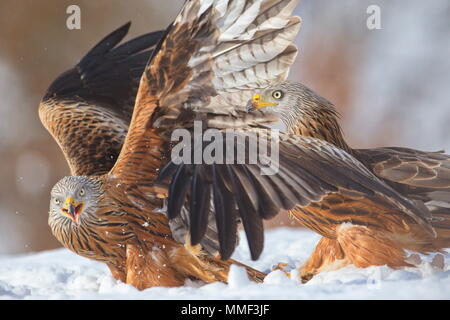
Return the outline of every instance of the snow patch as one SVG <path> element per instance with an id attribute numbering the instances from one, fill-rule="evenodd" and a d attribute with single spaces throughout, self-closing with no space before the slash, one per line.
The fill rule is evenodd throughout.
<path id="1" fill-rule="evenodd" d="M 266 232 L 265 249 L 259 261 L 251 261 L 245 237 L 241 235 L 242 241 L 232 258 L 268 273 L 263 284 L 250 282 L 243 267 L 233 266 L 230 271 L 228 285 L 218 282 L 204 285 L 195 281 L 188 281 L 183 287 L 175 288 L 156 287 L 141 291 L 114 279 L 105 265 L 78 256 L 65 249 L 61 249 L 33 254 L 14 256 L 0 256 L 0 299 L 182 299 L 408 299 L 450 299 L 450 255 L 447 253 L 438 258 L 434 255 L 420 255 L 422 261 L 417 267 L 395 270 L 385 266 L 360 269 L 350 266 L 334 271 L 323 272 L 304 285 L 300 283 L 297 267 L 304 263 L 312 252 L 320 236 L 307 230 L 281 228 Z M 284 271 L 290 271 L 290 278 L 281 270 L 272 271 L 271 268 L 281 262 L 289 264 Z"/>

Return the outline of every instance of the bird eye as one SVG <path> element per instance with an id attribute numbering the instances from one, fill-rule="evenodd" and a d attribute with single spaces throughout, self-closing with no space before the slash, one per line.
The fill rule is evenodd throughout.
<path id="1" fill-rule="evenodd" d="M 273 91 L 272 96 L 273 98 L 278 100 L 283 98 L 283 94 L 284 95 L 282 91 L 280 90 L 275 90 L 277 91 Z"/>
<path id="2" fill-rule="evenodd" d="M 81 197 L 84 196 L 85 192 L 84 188 L 82 188 L 81 190 L 80 188 L 79 194 Z"/>
<path id="3" fill-rule="evenodd" d="M 58 198 L 54 198 L 54 202 L 57 206 L 58 205 L 60 204 L 60 200 Z"/>

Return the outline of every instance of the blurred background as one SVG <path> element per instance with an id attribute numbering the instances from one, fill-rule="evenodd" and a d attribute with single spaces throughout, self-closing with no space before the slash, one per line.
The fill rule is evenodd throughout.
<path id="1" fill-rule="evenodd" d="M 450 0 L 425 1 L 421 0 L 301 0 L 297 12 L 303 18 L 303 25 L 297 40 L 299 55 L 290 77 L 305 84 L 334 103 L 342 115 L 342 125 L 348 141 L 352 147 L 405 146 L 427 150 L 450 149 Z M 49 84 L 62 72 L 74 65 L 86 52 L 108 33 L 129 21 L 133 23 L 127 39 L 157 29 L 166 28 L 183 4 L 181 0 L 136 0 L 132 1 L 108 0 L 83 1 L 41 0 L 0 0 L 0 255 L 43 250 L 59 247 L 47 225 L 49 194 L 52 185 L 69 172 L 62 154 L 53 140 L 42 126 L 38 117 L 38 105 Z M 81 9 L 81 30 L 67 30 L 67 6 L 77 4 Z M 381 10 L 381 30 L 369 30 L 366 21 L 369 16 L 366 9 L 371 5 L 377 5 Z M 293 224 L 285 219 L 272 220 L 269 227 Z"/>

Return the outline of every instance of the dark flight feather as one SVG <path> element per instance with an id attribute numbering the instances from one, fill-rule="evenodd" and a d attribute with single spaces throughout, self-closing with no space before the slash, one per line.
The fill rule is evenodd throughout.
<path id="1" fill-rule="evenodd" d="M 169 219 L 173 219 L 180 215 L 182 206 L 184 205 L 185 197 L 187 193 L 191 179 L 190 175 L 187 171 L 187 165 L 179 165 L 174 177 L 173 183 L 169 189 L 169 197 L 173 197 L 173 201 L 168 202 L 167 213 Z"/>
<path id="2" fill-rule="evenodd" d="M 236 220 L 238 216 L 237 208 L 234 204 L 234 197 L 230 190 L 223 185 L 224 180 L 220 177 L 221 173 L 219 172 L 222 165 L 212 165 L 212 179 L 214 211 L 215 213 L 217 229 L 218 229 L 219 249 L 220 254 L 223 259 L 230 259 L 236 245 L 236 239 L 237 225 Z"/>
<path id="3" fill-rule="evenodd" d="M 199 244 L 203 238 L 207 230 L 210 205 L 210 200 L 211 191 L 210 184 L 207 179 L 205 171 L 210 168 L 203 168 L 199 166 L 194 166 L 194 170 L 191 184 L 190 219 L 191 227 L 190 229 L 191 241 L 193 245 Z"/>

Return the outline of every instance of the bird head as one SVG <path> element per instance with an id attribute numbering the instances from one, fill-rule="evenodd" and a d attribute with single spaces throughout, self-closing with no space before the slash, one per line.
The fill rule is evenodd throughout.
<path id="1" fill-rule="evenodd" d="M 68 176 L 70 177 L 65 177 L 55 184 L 51 192 L 50 209 L 50 219 L 57 220 L 79 224 L 83 218 L 83 214 L 87 212 L 95 212 L 98 206 L 98 198 L 101 193 L 98 181 L 95 179 L 83 176 Z"/>
<path id="2" fill-rule="evenodd" d="M 268 87 L 260 91 L 255 93 L 250 104 L 252 110 L 258 109 L 262 109 L 273 112 L 280 113 L 295 105 L 295 99 L 296 97 L 293 89 L 294 83 L 286 82 L 281 82 L 281 83 Z"/>
<path id="3" fill-rule="evenodd" d="M 266 88 L 255 94 L 249 104 L 249 111 L 257 109 L 270 112 L 278 115 L 289 131 L 293 130 L 297 126 L 299 122 L 307 123 L 312 119 L 316 119 L 324 114 L 335 117 L 337 114 L 332 103 L 300 83 L 296 82 L 284 81 Z"/>

